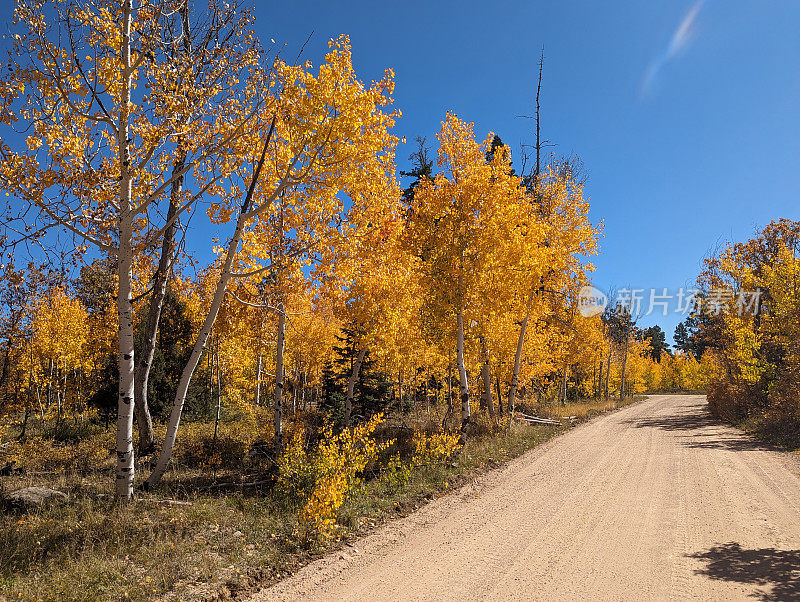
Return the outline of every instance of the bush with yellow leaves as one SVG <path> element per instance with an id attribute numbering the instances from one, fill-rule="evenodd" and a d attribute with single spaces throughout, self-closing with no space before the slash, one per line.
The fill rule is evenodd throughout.
<path id="1" fill-rule="evenodd" d="M 391 455 L 386 465 L 381 471 L 380 477 L 380 481 L 393 489 L 399 489 L 406 485 L 411 476 L 413 465 L 407 462 L 404 462 L 399 453 Z"/>
<path id="2" fill-rule="evenodd" d="M 415 450 L 412 462 L 414 466 L 427 465 L 447 461 L 460 446 L 458 435 L 448 433 L 443 430 L 440 430 L 431 434 L 419 433 L 415 433 L 413 440 Z"/>
<path id="3" fill-rule="evenodd" d="M 285 446 L 277 461 L 278 476 L 277 485 L 280 491 L 290 497 L 306 499 L 313 488 L 315 483 L 315 477 L 312 464 L 305 449 L 305 427 L 299 423 L 292 423 L 284 434 Z"/>
<path id="4" fill-rule="evenodd" d="M 384 420 L 382 415 L 378 414 L 365 423 L 335 434 L 330 424 L 326 425 L 318 447 L 311 453 L 307 453 L 303 446 L 304 430 L 298 425 L 290 436 L 286 447 L 278 462 L 278 484 L 280 488 L 303 499 L 304 504 L 298 516 L 298 536 L 307 541 L 319 541 L 335 537 L 337 512 L 344 502 L 347 495 L 361 483 L 361 475 L 367 466 L 376 462 L 380 453 L 394 442 L 378 443 L 373 436 L 376 429 Z"/>
<path id="5" fill-rule="evenodd" d="M 458 435 L 446 433 L 443 429 L 430 434 L 420 432 L 414 433 L 412 440 L 414 451 L 409 463 L 404 462 L 399 454 L 394 454 L 389 460 L 386 466 L 381 470 L 380 481 L 396 489 L 403 487 L 409 480 L 414 468 L 425 467 L 448 460 L 460 446 Z"/>

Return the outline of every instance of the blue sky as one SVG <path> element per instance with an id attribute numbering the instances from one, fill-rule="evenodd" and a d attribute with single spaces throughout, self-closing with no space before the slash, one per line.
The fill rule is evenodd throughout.
<path id="1" fill-rule="evenodd" d="M 314 35 L 305 55 L 318 64 L 328 39 L 347 32 L 351 37 L 357 69 L 365 79 L 378 78 L 386 66 L 397 72 L 396 103 L 405 115 L 398 125 L 400 135 L 433 138 L 447 109 L 475 123 L 478 134 L 493 130 L 512 146 L 532 141 L 531 122 L 516 116 L 532 112 L 539 49 L 544 45 L 545 63 L 542 102 L 543 135 L 557 145 L 557 154 L 578 154 L 584 162 L 593 217 L 606 225 L 594 280 L 599 287 L 679 288 L 692 285 L 702 258 L 720 242 L 744 239 L 775 217 L 800 218 L 800 35 L 800 3 L 789 0 L 626 1 L 364 2 L 292 1 L 258 3 L 258 28 L 267 42 L 270 37 L 296 51 L 313 29 Z M 660 323 L 670 335 L 681 316 L 644 318 L 643 323 Z M 402 169 L 411 150 L 410 143 L 397 152 Z"/>

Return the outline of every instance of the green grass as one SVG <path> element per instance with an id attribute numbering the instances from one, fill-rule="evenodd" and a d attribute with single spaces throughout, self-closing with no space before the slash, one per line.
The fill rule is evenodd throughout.
<path id="1" fill-rule="evenodd" d="M 315 548 L 304 547 L 293 534 L 300 502 L 284 498 L 268 486 L 239 488 L 232 490 L 202 489 L 211 479 L 207 472 L 186 468 L 172 474 L 161 490 L 141 495 L 129 506 L 117 506 L 108 494 L 113 472 L 109 462 L 98 471 L 88 473 L 34 474 L 4 478 L 6 490 L 32 485 L 52 487 L 69 493 L 69 502 L 28 515 L 7 512 L 0 515 L 0 593 L 9 600 L 90 600 L 203 599 L 249 592 L 284 577 L 338 542 Z M 398 487 L 373 477 L 349 497 L 339 512 L 340 541 L 352 540 L 385 520 L 404 515 L 431 499 L 449 492 L 481 471 L 494 468 L 562 432 L 567 427 L 514 424 L 507 430 L 490 436 L 485 426 L 451 462 L 414 469 L 405 485 Z M 618 407 L 616 402 L 593 402 L 570 403 L 565 407 L 536 408 L 541 414 L 587 417 Z M 217 472 L 218 482 L 258 481 L 258 465 L 236 471 Z M 403 422 L 426 421 L 428 416 L 404 417 Z M 159 503 L 165 499 L 181 500 L 185 505 Z"/>

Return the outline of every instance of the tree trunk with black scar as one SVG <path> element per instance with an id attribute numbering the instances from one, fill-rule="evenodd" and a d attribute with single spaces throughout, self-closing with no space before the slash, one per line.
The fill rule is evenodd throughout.
<path id="1" fill-rule="evenodd" d="M 259 353 L 258 357 L 255 398 L 255 405 L 256 407 L 260 406 L 261 378 L 262 372 L 262 355 Z"/>
<path id="2" fill-rule="evenodd" d="M 602 357 L 599 363 L 599 373 L 597 382 L 597 386 L 595 394 L 598 399 L 602 398 L 603 374 L 603 362 Z"/>
<path id="3" fill-rule="evenodd" d="M 463 309 L 460 305 L 457 315 L 457 365 L 459 374 L 460 386 L 461 412 L 461 424 L 459 441 L 461 445 L 465 445 L 467 438 L 467 431 L 471 416 L 470 408 L 468 382 L 464 358 L 464 337 L 463 314 Z"/>
<path id="4" fill-rule="evenodd" d="M 118 287 L 117 304 L 119 331 L 118 356 L 119 381 L 116 450 L 116 497 L 118 501 L 127 502 L 132 498 L 134 485 L 133 415 L 134 397 L 134 377 L 135 369 L 132 295 L 133 221 L 135 216 L 132 207 L 132 190 L 133 180 L 131 170 L 129 119 L 131 104 L 131 25 L 133 9 L 132 0 L 124 0 L 122 4 L 122 29 L 121 52 L 122 74 L 120 111 L 117 143 L 120 161 L 118 275 Z"/>
<path id="5" fill-rule="evenodd" d="M 498 413 L 501 417 L 503 414 L 503 407 L 501 389 L 501 385 L 499 375 L 496 375 L 495 379 L 496 388 L 496 392 L 498 400 Z"/>

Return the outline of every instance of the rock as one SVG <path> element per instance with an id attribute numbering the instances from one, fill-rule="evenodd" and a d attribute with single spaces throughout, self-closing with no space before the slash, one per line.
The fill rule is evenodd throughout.
<path id="1" fill-rule="evenodd" d="M 51 489 L 39 487 L 29 487 L 7 493 L 4 499 L 5 504 L 13 508 L 25 510 L 37 509 L 54 502 L 62 502 L 67 500 L 67 495 L 63 492 Z"/>
<path id="2" fill-rule="evenodd" d="M 241 531 L 237 530 L 232 535 L 233 537 L 238 539 L 239 538 L 243 537 L 243 533 Z"/>

